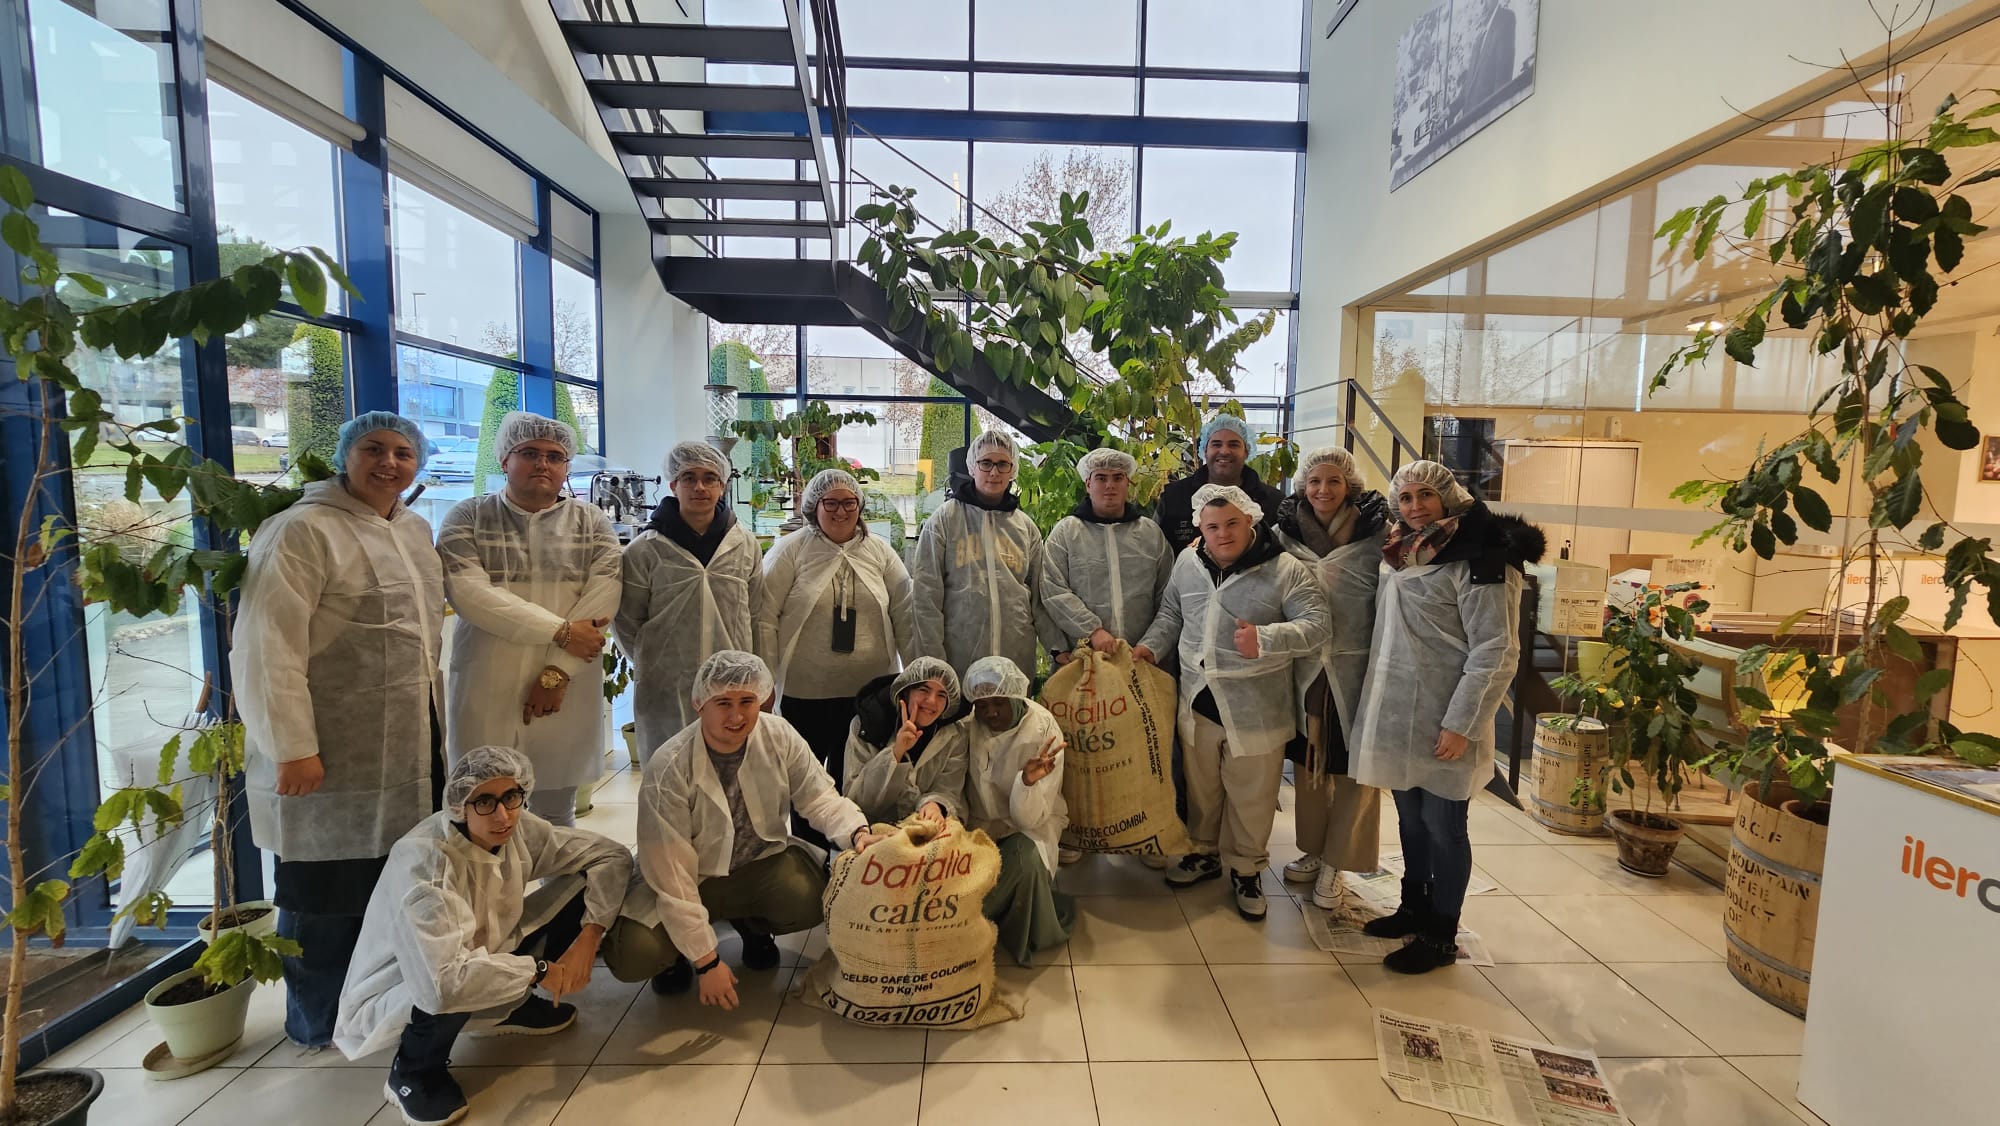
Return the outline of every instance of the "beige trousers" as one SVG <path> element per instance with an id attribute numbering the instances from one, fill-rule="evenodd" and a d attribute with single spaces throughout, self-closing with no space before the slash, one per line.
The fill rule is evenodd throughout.
<path id="1" fill-rule="evenodd" d="M 1269 863 L 1268 844 L 1275 815 L 1284 762 L 1282 753 L 1230 756 L 1223 727 L 1196 714 L 1192 734 L 1183 747 L 1188 809 L 1188 831 L 1196 853 L 1219 854 L 1223 864 L 1236 874 L 1249 875 L 1260 871 Z"/>
<path id="2" fill-rule="evenodd" d="M 1379 867 L 1381 791 L 1340 775 L 1327 775 L 1314 779 L 1301 767 L 1295 772 L 1297 842 L 1303 854 L 1319 858 L 1323 864 L 1337 870 L 1369 873 Z"/>

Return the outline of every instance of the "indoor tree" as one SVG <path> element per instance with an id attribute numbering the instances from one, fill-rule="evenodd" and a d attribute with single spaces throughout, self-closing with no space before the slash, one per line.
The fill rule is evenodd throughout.
<path id="1" fill-rule="evenodd" d="M 234 593 L 245 572 L 241 542 L 302 494 L 296 486 L 248 482 L 182 444 L 139 441 L 173 437 L 191 420 L 167 416 L 134 423 L 106 408 L 104 397 L 78 374 L 77 363 L 93 352 L 129 361 L 154 356 L 185 337 L 200 345 L 258 323 L 288 294 L 310 317 L 325 312 L 328 276 L 353 293 L 337 263 L 321 250 L 273 252 L 241 262 L 229 275 L 160 296 L 124 299 L 90 274 L 66 270 L 41 238 L 28 181 L 19 170 L 0 166 L 0 236 L 22 264 L 23 300 L 0 299 L 0 342 L 26 392 L 17 416 L 34 433 L 33 454 L 10 452 L 25 467 L 22 511 L 7 541 L 6 757 L 0 768 L 9 904 L 5 916 L 11 939 L 0 1041 L 0 1121 L 16 1107 L 25 965 L 31 939 L 61 945 L 70 883 L 50 871 L 66 866 L 70 878 L 117 877 L 124 863 L 125 829 L 149 824 L 156 833 L 193 814 L 181 806 L 177 761 L 222 783 L 210 815 L 219 857 L 226 856 L 230 829 L 227 782 L 242 769 L 243 730 L 226 693 L 198 727 L 168 741 L 157 782 L 114 790 L 97 812 L 94 835 L 75 857 L 29 857 L 16 807 L 36 782 L 27 740 L 31 712 L 43 708 L 53 664 L 31 664 L 24 627 L 52 584 L 76 582 L 84 599 L 136 616 L 177 610 L 193 599 L 220 617 L 226 634 Z M 106 539 L 84 539 L 58 505 L 73 468 L 87 465 L 123 480 L 126 511 L 139 513 L 141 499 L 185 500 L 215 546 L 202 546 L 194 537 L 146 527 L 143 518 Z M 281 954 L 299 950 L 288 940 L 238 931 L 218 937 L 195 963 L 212 984 L 276 978 Z M 157 894 L 124 905 L 120 910 L 163 926 L 169 902 Z M 218 862 L 213 911 L 218 917 L 235 904 L 232 866 Z M 309 476 L 328 472 L 322 462 L 307 457 L 301 470 Z"/>

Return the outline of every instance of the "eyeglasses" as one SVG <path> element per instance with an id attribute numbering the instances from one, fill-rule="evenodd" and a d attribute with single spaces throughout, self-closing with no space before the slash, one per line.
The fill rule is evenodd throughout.
<path id="1" fill-rule="evenodd" d="M 483 794 L 473 798 L 466 803 L 469 810 L 482 816 L 493 815 L 503 804 L 509 811 L 521 809 L 526 799 L 526 792 L 518 786 L 507 790 L 498 795 Z"/>
<path id="2" fill-rule="evenodd" d="M 978 470 L 987 473 L 998 473 L 1006 471 L 1013 467 L 1012 461 L 982 459 L 975 463 Z"/>
<path id="3" fill-rule="evenodd" d="M 843 513 L 852 513 L 858 511 L 860 503 L 856 498 L 824 498 L 819 502 L 819 506 L 823 511 Z"/>
<path id="4" fill-rule="evenodd" d="M 518 448 L 510 452 L 510 456 L 520 457 L 532 464 L 539 465 L 544 464 L 559 466 L 567 463 L 571 460 L 570 455 L 562 451 L 545 451 L 532 448 Z"/>

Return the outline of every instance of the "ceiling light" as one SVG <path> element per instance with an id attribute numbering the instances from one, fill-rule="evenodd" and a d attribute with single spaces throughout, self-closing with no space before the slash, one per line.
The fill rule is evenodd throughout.
<path id="1" fill-rule="evenodd" d="M 1694 333 L 1705 331 L 1716 333 L 1724 331 L 1728 326 L 1726 322 L 1715 318 L 1696 318 L 1688 321 L 1685 327 L 1687 332 Z"/>

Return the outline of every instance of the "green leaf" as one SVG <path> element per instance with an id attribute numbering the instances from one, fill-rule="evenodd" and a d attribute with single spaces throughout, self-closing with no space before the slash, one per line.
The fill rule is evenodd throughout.
<path id="1" fill-rule="evenodd" d="M 122 875 L 125 853 L 123 839 L 115 834 L 99 833 L 89 838 L 70 866 L 69 872 L 70 878 L 83 878 L 103 874 L 109 879 L 117 879 Z"/>
<path id="2" fill-rule="evenodd" d="M 286 274 L 293 294 L 298 303 L 308 316 L 317 317 L 324 314 L 326 306 L 325 276 L 311 258 L 301 254 L 293 254 L 287 258 Z"/>
<path id="3" fill-rule="evenodd" d="M 2000 741 L 1990 736 L 1974 733 L 1966 733 L 1949 743 L 1950 750 L 1961 759 L 1976 766 L 1989 767 L 2000 763 Z"/>
<path id="4" fill-rule="evenodd" d="M 1832 517 L 1829 506 L 1822 496 L 1809 487 L 1798 485 L 1792 488 L 1792 502 L 1800 519 L 1807 527 L 1819 532 L 1826 532 L 1830 529 Z"/>
<path id="5" fill-rule="evenodd" d="M 1752 526 L 1750 530 L 1751 546 L 1759 557 L 1768 560 L 1774 557 L 1777 544 L 1775 535 L 1770 527 L 1761 523 Z"/>
<path id="6" fill-rule="evenodd" d="M 33 257 L 34 251 L 40 247 L 37 226 L 27 215 L 19 211 L 14 211 L 0 217 L 0 240 L 22 257 Z"/>
<path id="7" fill-rule="evenodd" d="M 33 205 L 33 196 L 32 187 L 24 173 L 15 166 L 0 166 L 0 198 L 16 211 L 26 211 Z"/>
<path id="8" fill-rule="evenodd" d="M 1774 705 L 1767 694 L 1762 690 L 1753 686 L 1739 685 L 1734 688 L 1734 694 L 1739 703 L 1765 711 L 1770 711 L 1774 709 Z"/>
<path id="9" fill-rule="evenodd" d="M 69 890 L 68 884 L 59 880 L 45 880 L 27 891 L 6 916 L 7 921 L 19 935 L 46 935 L 52 947 L 60 948 L 63 944 L 66 921 L 61 910 Z"/>
<path id="10" fill-rule="evenodd" d="M 1926 704 L 1940 692 L 1949 687 L 1953 679 L 1953 672 L 1949 669 L 1932 669 L 1921 675 L 1916 682 L 1915 698 L 1918 705 Z"/>
<path id="11" fill-rule="evenodd" d="M 1943 544 L 1946 527 L 1944 522 L 1940 521 L 1934 523 L 1927 527 L 1918 540 L 1918 547 L 1922 550 L 1928 552 L 1936 552 Z"/>
<path id="12" fill-rule="evenodd" d="M 1911 662 L 1921 662 L 1923 656 L 1921 646 L 1914 637 L 1905 628 L 1895 625 L 1888 625 L 1884 631 L 1884 640 L 1887 647 L 1895 656 Z"/>
<path id="13" fill-rule="evenodd" d="M 68 280 L 94 297 L 102 299 L 108 295 L 108 289 L 102 282 L 90 275 L 78 272 L 70 272 L 62 275 Z"/>

